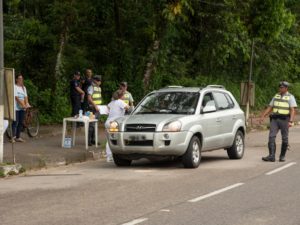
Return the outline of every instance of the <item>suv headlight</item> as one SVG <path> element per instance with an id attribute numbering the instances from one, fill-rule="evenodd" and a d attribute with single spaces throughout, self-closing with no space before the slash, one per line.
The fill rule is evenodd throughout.
<path id="1" fill-rule="evenodd" d="M 119 124 L 115 121 L 111 121 L 113 122 L 110 122 L 109 128 L 109 132 L 118 132 L 119 130 Z"/>
<path id="2" fill-rule="evenodd" d="M 181 128 L 182 125 L 180 121 L 175 121 L 168 123 L 165 125 L 164 124 L 163 131 L 168 132 L 178 132 L 182 129 Z"/>

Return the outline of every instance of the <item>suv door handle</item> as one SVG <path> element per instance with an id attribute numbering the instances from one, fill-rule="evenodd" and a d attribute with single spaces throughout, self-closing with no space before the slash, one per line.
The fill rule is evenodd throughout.
<path id="1" fill-rule="evenodd" d="M 219 117 L 218 119 L 217 117 L 216 122 L 221 122 L 222 121 Z"/>

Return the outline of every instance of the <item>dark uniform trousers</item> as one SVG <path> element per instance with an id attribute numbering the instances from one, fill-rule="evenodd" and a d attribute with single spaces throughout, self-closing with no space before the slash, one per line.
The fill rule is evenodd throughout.
<path id="1" fill-rule="evenodd" d="M 88 135 L 88 144 L 90 145 L 95 144 L 95 129 L 93 124 L 91 123 L 89 124 Z M 100 117 L 100 113 L 98 112 L 93 111 L 94 115 L 95 115 L 95 119 L 99 120 Z"/>
<path id="2" fill-rule="evenodd" d="M 289 117 L 275 118 L 277 117 L 273 118 L 271 117 L 270 125 L 269 140 L 268 146 L 270 151 L 270 156 L 271 154 L 273 158 L 275 156 L 276 148 L 276 137 L 279 130 L 281 131 L 282 140 L 281 153 L 281 157 L 284 157 L 288 146 L 288 142 L 289 126 Z"/>
<path id="3" fill-rule="evenodd" d="M 81 96 L 79 95 L 75 95 L 71 96 L 72 112 L 72 116 L 78 115 L 79 113 L 80 108 L 81 110 Z"/>

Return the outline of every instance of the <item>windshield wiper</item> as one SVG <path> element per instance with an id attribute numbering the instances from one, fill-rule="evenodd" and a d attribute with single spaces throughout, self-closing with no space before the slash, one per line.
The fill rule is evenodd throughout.
<path id="1" fill-rule="evenodd" d="M 147 111 L 145 112 L 139 112 L 135 114 L 158 114 L 161 112 L 157 111 Z"/>

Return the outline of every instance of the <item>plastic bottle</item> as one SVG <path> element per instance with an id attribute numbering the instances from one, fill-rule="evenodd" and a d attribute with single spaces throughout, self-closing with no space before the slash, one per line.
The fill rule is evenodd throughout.
<path id="1" fill-rule="evenodd" d="M 83 110 L 79 110 L 79 118 L 82 118 L 83 114 Z"/>

